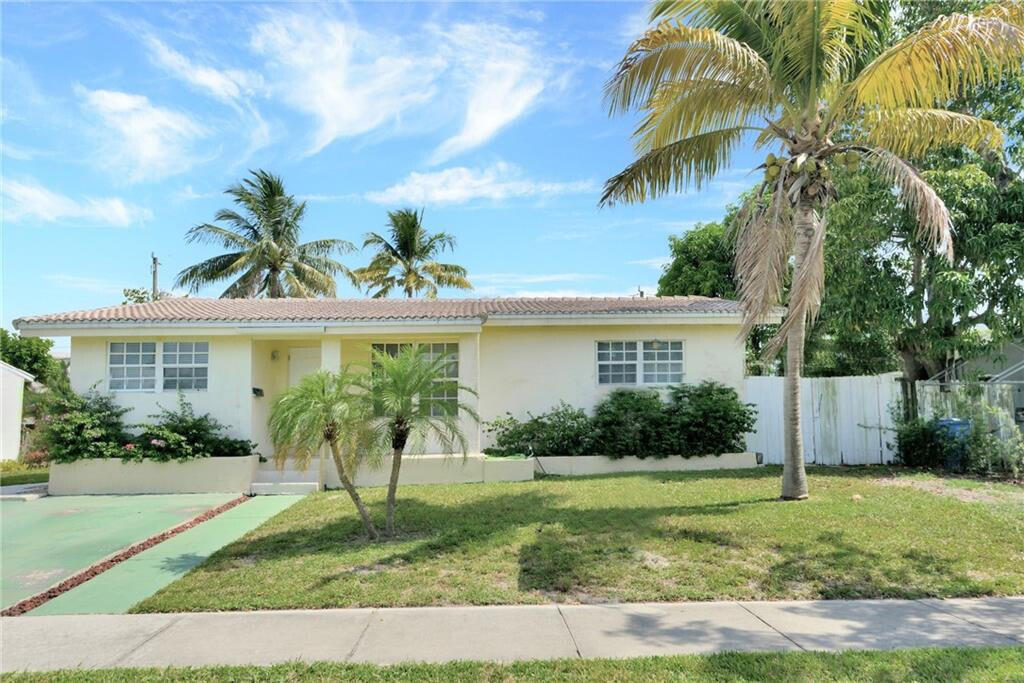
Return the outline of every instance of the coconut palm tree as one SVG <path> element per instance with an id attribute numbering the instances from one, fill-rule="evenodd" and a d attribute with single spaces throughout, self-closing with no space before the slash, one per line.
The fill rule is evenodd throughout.
<path id="1" fill-rule="evenodd" d="M 763 163 L 764 178 L 732 226 L 736 242 L 735 269 L 745 316 L 744 335 L 779 304 L 787 271 L 793 267 L 787 314 L 768 350 L 772 356 L 786 345 L 784 499 L 807 498 L 800 424 L 800 380 L 805 332 L 819 308 L 823 289 L 824 210 L 836 197 L 832 169 L 866 164 L 894 187 L 934 249 L 951 254 L 951 220 L 944 203 L 908 162 L 943 144 L 964 145 L 985 151 L 1001 152 L 1003 136 L 993 123 L 939 107 L 973 86 L 998 81 L 1002 75 L 1021 70 L 1024 53 L 1024 6 L 1017 0 L 993 5 L 973 15 L 952 14 L 938 19 L 887 48 L 881 47 L 888 20 L 888 3 L 851 0 L 666 0 L 653 4 L 652 21 L 660 21 L 631 45 L 605 89 L 613 113 L 637 110 L 643 115 L 634 135 L 637 160 L 607 182 L 601 204 L 641 201 L 688 187 L 701 188 L 730 163 L 737 145 L 749 138 L 775 151 Z"/>
<path id="2" fill-rule="evenodd" d="M 285 391 L 273 404 L 268 425 L 276 462 L 280 467 L 289 456 L 294 457 L 299 468 L 305 469 L 326 443 L 329 449 L 340 480 L 360 515 L 367 537 L 375 541 L 379 534 L 353 482 L 357 468 L 361 463 L 379 461 L 386 444 L 381 441 L 382 431 L 374 428 L 372 413 L 365 398 L 353 390 L 359 385 L 348 372 L 336 373 L 321 371 L 303 377 L 299 383 Z"/>
<path id="3" fill-rule="evenodd" d="M 227 227 L 206 223 L 195 226 L 186 233 L 186 241 L 220 245 L 230 251 L 184 269 L 179 273 L 175 286 L 187 288 L 193 292 L 206 285 L 230 279 L 234 280 L 221 295 L 222 298 L 293 297 L 336 296 L 335 276 L 341 274 L 351 279 L 351 271 L 332 257 L 355 249 L 351 243 L 340 239 L 326 239 L 300 243 L 301 224 L 307 205 L 286 193 L 281 178 L 263 170 L 251 171 L 251 176 L 225 190 L 240 210 L 222 209 L 215 214 L 215 221 L 226 223 Z"/>
<path id="4" fill-rule="evenodd" d="M 388 237 L 372 232 L 365 236 L 364 247 L 372 247 L 377 250 L 368 266 L 353 271 L 356 278 L 370 290 L 377 290 L 372 293 L 373 298 L 387 297 L 394 289 L 401 289 L 409 299 L 422 292 L 428 298 L 436 298 L 440 287 L 453 287 L 461 289 L 472 289 L 465 268 L 457 265 L 440 263 L 435 260 L 438 255 L 447 249 L 455 249 L 455 237 L 445 232 L 431 234 L 422 226 L 423 211 L 417 212 L 411 208 L 388 212 Z"/>
<path id="5" fill-rule="evenodd" d="M 460 412 L 478 421 L 479 417 L 472 407 L 462 402 L 459 396 L 465 392 L 475 395 L 475 390 L 458 383 L 452 358 L 443 352 L 434 353 L 429 345 L 417 346 L 408 344 L 399 346 L 393 353 L 372 349 L 372 369 L 362 376 L 364 395 L 372 402 L 374 411 L 379 417 L 379 425 L 391 447 L 393 458 L 387 496 L 386 533 L 393 536 L 396 493 L 403 454 L 410 443 L 422 443 L 433 436 L 444 453 L 453 453 L 457 449 L 465 456 L 469 445 L 460 425 Z"/>

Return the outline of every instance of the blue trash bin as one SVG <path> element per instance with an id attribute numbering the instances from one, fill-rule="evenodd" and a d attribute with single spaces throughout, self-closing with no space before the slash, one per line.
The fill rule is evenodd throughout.
<path id="1" fill-rule="evenodd" d="M 936 423 L 950 437 L 953 444 L 946 456 L 945 469 L 956 473 L 965 471 L 966 459 L 966 439 L 972 426 L 970 420 L 955 418 L 939 418 Z"/>

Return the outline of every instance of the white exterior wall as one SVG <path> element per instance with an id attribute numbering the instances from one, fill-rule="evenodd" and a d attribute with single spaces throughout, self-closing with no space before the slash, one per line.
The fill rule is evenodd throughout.
<path id="1" fill-rule="evenodd" d="M 209 413 L 226 427 L 226 434 L 236 438 L 252 438 L 253 431 L 252 358 L 252 341 L 249 337 L 229 336 L 204 336 L 200 330 L 192 334 L 153 337 L 133 335 L 131 340 L 152 341 L 158 342 L 167 341 L 209 341 L 209 378 L 207 391 L 185 391 L 184 395 L 197 414 Z M 99 391 L 108 392 L 107 351 L 109 341 L 123 341 L 125 336 L 97 337 L 72 337 L 70 376 L 72 388 L 82 394 L 93 388 Z M 161 408 L 175 409 L 177 405 L 177 391 L 162 391 L 159 376 L 156 391 L 112 392 L 117 404 L 131 410 L 122 417 L 126 424 L 150 422 L 149 416 L 160 412 Z"/>
<path id="2" fill-rule="evenodd" d="M 738 337 L 739 325 L 714 324 L 698 325 L 567 326 L 555 327 L 484 327 L 481 336 L 480 414 L 482 421 L 489 421 L 507 412 L 522 420 L 528 412 L 536 414 L 547 411 L 563 400 L 573 406 L 590 412 L 601 399 L 611 391 L 627 385 L 599 385 L 597 379 L 596 342 L 608 340 L 642 341 L 647 340 L 683 340 L 684 383 L 697 383 L 704 380 L 713 380 L 729 385 L 742 394 L 745 369 L 744 346 Z M 490 445 L 486 433 L 483 446 Z"/>
<path id="3" fill-rule="evenodd" d="M 28 375 L 2 362 L 0 366 L 0 416 L 0 431 L 2 431 L 2 440 L 0 440 L 0 460 L 15 460 L 19 456 L 25 379 Z"/>

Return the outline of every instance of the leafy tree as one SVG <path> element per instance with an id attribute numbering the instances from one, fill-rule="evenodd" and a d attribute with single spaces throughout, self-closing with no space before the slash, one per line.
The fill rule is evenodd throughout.
<path id="1" fill-rule="evenodd" d="M 388 212 L 388 237 L 372 232 L 367 234 L 363 246 L 375 248 L 376 252 L 368 266 L 354 271 L 355 278 L 369 290 L 374 289 L 373 298 L 387 297 L 394 289 L 401 289 L 409 299 L 422 292 L 429 298 L 436 298 L 440 287 L 451 287 L 468 290 L 472 288 L 465 268 L 457 265 L 441 263 L 435 260 L 441 252 L 455 247 L 455 237 L 445 232 L 431 234 L 422 226 L 423 211 L 417 212 L 411 208 Z"/>
<path id="2" fill-rule="evenodd" d="M 644 116 L 634 135 L 639 159 L 607 182 L 601 203 L 639 202 L 691 185 L 700 188 L 728 165 L 739 142 L 750 136 L 780 152 L 764 159 L 765 179 L 736 220 L 736 270 L 747 332 L 781 301 L 791 255 L 793 270 L 786 317 L 767 352 L 786 347 L 784 500 L 807 498 L 800 416 L 800 387 L 807 325 L 818 314 L 824 286 L 826 226 L 821 216 L 838 193 L 832 179 L 833 167 L 868 165 L 882 180 L 898 189 L 924 242 L 953 259 L 950 213 L 937 194 L 907 161 L 951 143 L 997 154 L 1003 147 L 1003 135 L 994 123 L 940 107 L 974 87 L 998 82 L 1004 74 L 1019 74 L 1024 66 L 1024 6 L 1017 2 L 998 3 L 973 15 L 954 14 L 935 21 L 882 50 L 888 36 L 889 8 L 885 3 L 842 0 L 779 2 L 771 0 L 664 0 L 655 3 L 650 17 L 663 20 L 633 43 L 606 88 L 613 113 L 638 109 Z"/>
<path id="3" fill-rule="evenodd" d="M 3 361 L 32 375 L 37 381 L 46 384 L 62 375 L 61 363 L 51 356 L 53 341 L 49 339 L 29 337 L 23 337 L 16 333 L 12 333 L 0 328 L 0 355 Z"/>
<path id="4" fill-rule="evenodd" d="M 736 285 L 732 267 L 734 255 L 732 247 L 725 234 L 725 230 L 720 222 L 699 223 L 681 236 L 669 235 L 671 258 L 658 282 L 657 296 L 693 295 L 731 299 L 736 297 Z"/>
<path id="5" fill-rule="evenodd" d="M 365 394 L 371 402 L 375 413 L 381 417 L 379 425 L 391 446 L 393 459 L 387 495 L 386 534 L 393 535 L 395 530 L 394 517 L 396 494 L 403 454 L 410 442 L 422 442 L 431 437 L 435 437 L 443 452 L 449 453 L 458 448 L 465 456 L 468 444 L 460 425 L 460 412 L 478 420 L 475 410 L 457 397 L 464 392 L 475 394 L 474 390 L 458 383 L 456 379 L 450 378 L 450 358 L 443 355 L 432 355 L 426 346 L 405 345 L 399 348 L 394 356 L 377 350 L 372 350 L 372 370 L 361 378 Z M 442 392 L 450 398 L 432 398 Z"/>
<path id="6" fill-rule="evenodd" d="M 240 210 L 220 209 L 214 220 L 228 224 L 228 228 L 206 223 L 193 227 L 186 234 L 186 241 L 219 245 L 231 251 L 186 268 L 179 273 L 175 286 L 188 288 L 192 293 L 204 286 L 230 279 L 234 280 L 222 294 L 221 298 L 295 297 L 336 296 L 335 276 L 341 274 L 351 278 L 351 272 L 332 256 L 354 250 L 353 244 L 341 239 L 326 239 L 300 243 L 301 227 L 307 205 L 286 193 L 280 177 L 258 169 L 241 182 L 225 190 Z"/>
<path id="7" fill-rule="evenodd" d="M 319 371 L 303 378 L 300 382 L 283 393 L 272 406 L 269 422 L 269 431 L 275 450 L 275 459 L 280 465 L 291 455 L 303 470 L 326 443 L 341 482 L 361 517 L 367 537 L 375 541 L 379 534 L 352 480 L 361 462 L 380 458 L 380 433 L 373 428 L 368 402 L 355 391 L 358 385 L 350 374 Z"/>
<path id="8" fill-rule="evenodd" d="M 122 305 L 146 303 L 157 300 L 172 298 L 173 293 L 165 291 L 159 291 L 156 298 L 153 297 L 151 289 L 143 288 L 125 288 L 122 291 L 123 298 Z"/>

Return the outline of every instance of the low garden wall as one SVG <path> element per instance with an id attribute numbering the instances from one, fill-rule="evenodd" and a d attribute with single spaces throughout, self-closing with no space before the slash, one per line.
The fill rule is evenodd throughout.
<path id="1" fill-rule="evenodd" d="M 202 493 L 248 493 L 257 464 L 257 455 L 242 457 L 215 457 L 161 462 L 153 460 L 127 461 L 115 458 L 78 460 L 70 463 L 51 463 L 48 489 L 49 495 Z"/>
<path id="2" fill-rule="evenodd" d="M 533 480 L 534 468 L 532 458 L 491 458 L 479 455 L 405 455 L 402 460 L 399 484 L 429 484 L 468 483 Z M 386 486 L 389 481 L 392 462 L 392 456 L 386 456 L 377 470 L 364 467 L 357 472 L 354 483 L 358 486 Z M 326 486 L 337 489 L 341 484 L 333 464 L 329 460 L 326 469 Z"/>
<path id="3" fill-rule="evenodd" d="M 536 472 L 557 475 L 588 475 L 631 472 L 688 471 L 748 468 L 755 467 L 757 463 L 756 454 L 751 452 L 743 452 L 689 457 L 671 456 L 661 458 L 628 456 L 616 459 L 605 456 L 546 456 L 533 459 Z"/>

